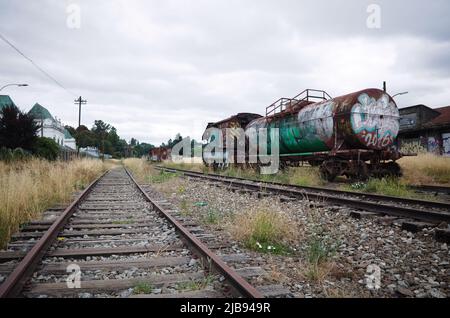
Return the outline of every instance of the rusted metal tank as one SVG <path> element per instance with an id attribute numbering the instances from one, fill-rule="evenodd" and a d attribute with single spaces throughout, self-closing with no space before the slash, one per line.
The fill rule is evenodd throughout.
<path id="1" fill-rule="evenodd" d="M 169 160 L 171 157 L 171 148 L 169 147 L 157 147 L 159 148 L 154 148 L 150 150 L 149 154 L 150 156 L 150 160 L 156 162 L 161 162 L 167 160 Z"/>
<path id="2" fill-rule="evenodd" d="M 380 151 L 388 149 L 393 145 L 399 130 L 399 112 L 397 106 L 391 96 L 379 89 L 366 89 L 361 91 L 315 103 L 308 100 L 301 100 L 293 99 L 285 103 L 286 107 L 280 107 L 281 111 L 253 121 L 247 126 L 247 130 L 253 128 L 257 130 L 261 128 L 268 128 L 268 134 L 270 137 L 270 129 L 279 128 L 279 136 L 280 154 L 292 156 L 313 154 L 320 152 L 333 151 L 348 149 L 363 149 Z M 270 149 L 270 139 L 268 149 Z"/>
<path id="3" fill-rule="evenodd" d="M 203 152 L 203 160 L 206 166 L 209 160 L 222 160 L 225 162 L 238 162 L 245 161 L 245 154 L 239 154 L 237 150 L 238 144 L 243 141 L 245 145 L 245 139 L 244 130 L 249 123 L 257 118 L 263 117 L 261 115 L 252 113 L 238 113 L 238 114 L 218 122 L 213 123 L 209 123 L 202 137 L 202 139 L 207 141 L 209 143 L 219 138 L 218 131 L 209 131 L 208 128 L 218 128 L 222 135 L 222 144 L 224 147 L 224 152 L 217 151 L 213 154 Z M 234 137 L 236 143 L 234 146 L 235 151 L 231 152 L 227 147 L 227 133 Z"/>

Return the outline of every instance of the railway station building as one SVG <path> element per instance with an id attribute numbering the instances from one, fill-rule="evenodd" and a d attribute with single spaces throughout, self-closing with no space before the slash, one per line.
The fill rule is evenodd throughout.
<path id="1" fill-rule="evenodd" d="M 398 140 L 398 145 L 401 150 L 410 150 L 414 151 L 423 150 L 439 155 L 450 156 L 450 106 L 433 109 L 425 105 L 421 104 L 400 109 L 400 130 Z"/>
<path id="2" fill-rule="evenodd" d="M 37 124 L 40 128 L 37 134 L 40 137 L 45 137 L 53 139 L 60 147 L 68 151 L 76 149 L 76 145 L 75 140 L 65 128 L 61 121 L 56 118 L 52 116 L 48 109 L 37 103 L 36 103 L 28 113 L 34 117 Z M 17 106 L 9 95 L 0 95 L 0 110 L 6 107 L 11 106 Z"/>

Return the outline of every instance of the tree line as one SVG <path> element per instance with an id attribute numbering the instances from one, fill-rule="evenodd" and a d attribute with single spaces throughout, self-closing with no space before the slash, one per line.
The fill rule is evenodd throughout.
<path id="1" fill-rule="evenodd" d="M 96 120 L 91 129 L 90 129 L 83 125 L 75 129 L 73 126 L 64 126 L 75 139 L 77 146 L 81 148 L 94 147 L 98 149 L 103 153 L 111 155 L 115 158 L 140 157 L 147 155 L 150 150 L 155 147 L 151 144 L 145 143 L 141 143 L 133 137 L 129 143 L 118 135 L 116 128 L 101 120 Z"/>
<path id="2" fill-rule="evenodd" d="M 16 105 L 9 105 L 0 110 L 0 160 L 8 160 L 14 157 L 20 157 L 32 155 L 51 160 L 57 159 L 60 149 L 58 144 L 52 139 L 38 136 L 38 132 L 41 127 L 32 115 L 22 111 Z M 146 143 L 141 143 L 133 137 L 129 143 L 118 135 L 116 128 L 100 120 L 96 120 L 91 129 L 82 125 L 76 129 L 70 126 L 64 126 L 75 139 L 77 147 L 83 148 L 92 147 L 99 149 L 102 153 L 111 155 L 113 158 L 140 157 L 147 155 L 153 145 Z"/>

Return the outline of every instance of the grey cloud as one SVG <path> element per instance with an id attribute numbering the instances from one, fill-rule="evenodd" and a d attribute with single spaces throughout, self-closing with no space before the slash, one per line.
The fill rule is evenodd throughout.
<path id="1" fill-rule="evenodd" d="M 398 99 L 399 105 L 423 103 L 438 107 L 450 103 L 449 45 L 450 37 L 447 17 L 443 13 L 450 11 L 450 2 L 443 0 L 436 0 L 425 5 L 423 1 L 390 0 L 312 1 L 285 0 L 277 1 L 198 0 L 192 1 L 149 1 L 127 0 L 108 1 L 66 0 L 19 1 L 3 0 L 0 4 L 0 31 L 74 93 L 89 99 L 83 115 L 83 123 L 91 125 L 95 119 L 102 119 L 114 125 L 122 136 L 148 142 L 159 143 L 173 137 L 177 132 L 199 138 L 208 121 L 218 120 L 240 111 L 263 113 L 267 105 L 282 96 L 290 97 L 307 87 L 323 89 L 336 96 L 367 87 L 379 86 L 387 79 L 390 92 L 411 91 Z M 77 125 L 77 110 L 73 102 L 74 97 L 57 87 L 5 44 L 0 42 L 0 82 L 28 82 L 31 86 L 25 89 L 13 89 L 7 91 L 21 107 L 28 109 L 38 100 L 66 123 Z M 66 5 L 79 2 L 82 10 L 82 28 L 74 31 L 66 27 Z M 366 27 L 367 6 L 372 3 L 381 4 L 382 28 L 374 31 Z"/>

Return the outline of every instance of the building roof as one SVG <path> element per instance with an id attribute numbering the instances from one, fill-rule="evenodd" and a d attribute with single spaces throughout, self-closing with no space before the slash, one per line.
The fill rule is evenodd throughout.
<path id="1" fill-rule="evenodd" d="M 54 121 L 56 121 L 55 120 L 48 110 L 44 107 L 37 103 L 36 103 L 29 112 L 29 114 L 33 116 L 36 119 L 50 119 Z"/>
<path id="2" fill-rule="evenodd" d="M 64 129 L 64 138 L 67 139 L 74 139 L 73 137 L 67 129 Z"/>
<path id="3" fill-rule="evenodd" d="M 440 113 L 439 115 L 430 121 L 430 124 L 433 125 L 441 125 L 450 124 L 450 106 L 445 106 L 447 107 L 435 108 L 434 110 Z"/>
<path id="4" fill-rule="evenodd" d="M 0 95 L 0 110 L 1 110 L 5 107 L 11 105 L 15 105 L 10 96 L 6 95 Z"/>

